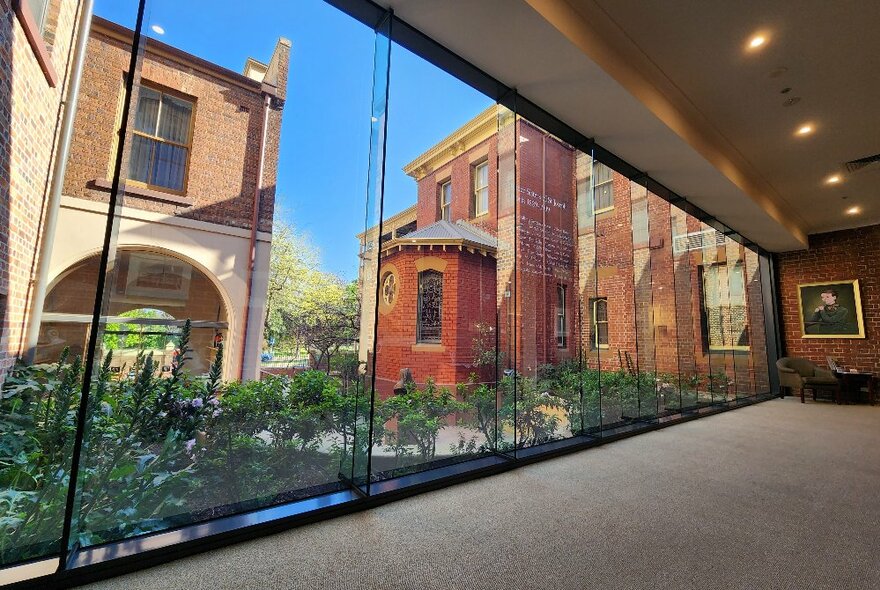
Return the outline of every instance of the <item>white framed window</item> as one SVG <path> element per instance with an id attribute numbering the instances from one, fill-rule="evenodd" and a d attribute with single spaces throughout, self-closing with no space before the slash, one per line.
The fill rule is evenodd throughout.
<path id="1" fill-rule="evenodd" d="M 489 207 L 489 171 L 488 162 L 483 162 L 473 167 L 473 205 L 474 217 L 480 216 L 488 213 Z"/>
<path id="2" fill-rule="evenodd" d="M 603 297 L 591 299 L 592 331 L 592 343 L 594 349 L 607 349 L 609 346 L 609 329 L 607 299 Z"/>
<path id="3" fill-rule="evenodd" d="M 718 264 L 702 266 L 702 303 L 705 319 L 704 338 L 710 351 L 725 351 L 750 350 L 744 270 L 742 263 L 737 262 L 732 264 Z"/>
<path id="4" fill-rule="evenodd" d="M 168 192 L 185 193 L 192 137 L 192 117 L 195 103 L 147 86 L 141 86 L 138 95 L 129 167 L 129 179 L 146 187 Z"/>
<path id="5" fill-rule="evenodd" d="M 442 220 L 451 221 L 452 184 L 451 186 L 451 181 L 443 182 L 440 187 L 440 217 Z"/>
<path id="6" fill-rule="evenodd" d="M 557 284 L 556 288 L 557 292 L 556 321 L 556 340 L 558 348 L 567 348 L 567 289 L 566 285 L 561 284 Z"/>
<path id="7" fill-rule="evenodd" d="M 614 198 L 613 179 L 614 173 L 611 168 L 601 163 L 596 162 L 593 170 L 594 190 L 594 197 L 593 201 L 594 209 L 594 213 L 600 213 L 614 208 Z"/>

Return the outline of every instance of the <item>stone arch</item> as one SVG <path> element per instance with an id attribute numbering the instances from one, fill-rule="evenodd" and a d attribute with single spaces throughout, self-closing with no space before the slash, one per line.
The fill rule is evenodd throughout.
<path id="1" fill-rule="evenodd" d="M 124 244 L 117 247 L 116 263 L 118 267 L 106 289 L 105 314 L 112 316 L 143 308 L 157 309 L 179 319 L 189 318 L 203 325 L 193 329 L 193 373 L 205 372 L 210 364 L 215 335 L 220 333 L 225 343 L 233 343 L 236 335 L 236 313 L 229 294 L 214 273 L 196 261 L 178 252 L 153 245 Z M 88 317 L 93 311 L 95 286 L 100 263 L 100 249 L 82 253 L 53 277 L 48 287 L 38 355 L 42 361 L 49 361 L 66 344 L 76 353 L 82 348 L 88 333 Z M 231 376 L 234 357 L 230 345 L 224 348 L 224 373 Z"/>

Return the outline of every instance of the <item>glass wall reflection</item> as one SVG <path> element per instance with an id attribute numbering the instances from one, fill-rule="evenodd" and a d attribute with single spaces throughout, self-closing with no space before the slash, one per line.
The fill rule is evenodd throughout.
<path id="1" fill-rule="evenodd" d="M 137 2 L 98 1 L 85 47 L 87 55 L 66 165 L 42 195 L 8 191 L 43 221 L 0 211 L 0 313 L 4 313 L 0 370 L 0 564 L 5 565 L 335 492 L 375 493 L 370 484 L 479 459 L 512 460 L 562 441 L 641 428 L 667 415 L 770 392 L 760 255 L 688 212 L 687 203 L 658 197 L 642 177 L 633 179 L 519 114 L 516 94 L 489 98 L 396 43 L 391 17 L 367 27 L 319 0 L 284 5 L 259 0 L 237 19 L 166 0 L 147 1 L 137 45 Z M 73 5 L 50 2 L 46 40 L 59 55 L 74 51 Z M 51 145 L 43 155 L 22 172 L 45 177 L 51 166 Z M 53 118 L 64 96 L 57 92 L 44 96 Z M 2 243 L 12 226 L 24 232 L 24 242 Z M 42 119 L 14 111 L 27 124 L 39 128 Z"/>
<path id="2" fill-rule="evenodd" d="M 387 153 L 381 225 L 373 226 L 360 236 L 364 248 L 378 253 L 378 289 L 373 410 L 372 479 L 381 480 L 432 467 L 448 465 L 496 451 L 497 424 L 496 398 L 500 316 L 497 304 L 499 120 L 494 102 L 399 45 L 392 44 Z M 373 310 L 365 308 L 364 324 L 371 324 Z"/>

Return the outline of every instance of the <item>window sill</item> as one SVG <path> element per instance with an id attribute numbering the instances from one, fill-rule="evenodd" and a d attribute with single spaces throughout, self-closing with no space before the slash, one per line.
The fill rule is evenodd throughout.
<path id="1" fill-rule="evenodd" d="M 46 44 L 29 8 L 22 0 L 13 0 L 13 9 L 16 14 L 34 54 L 47 81 L 49 87 L 54 88 L 57 86 L 58 76 L 53 66 L 51 56 L 48 51 Z"/>
<path id="2" fill-rule="evenodd" d="M 592 213 L 595 215 L 599 215 L 612 212 L 615 208 L 614 206 L 610 206 L 612 207 L 607 207 L 602 209 L 596 210 Z"/>
<path id="3" fill-rule="evenodd" d="M 746 352 L 750 351 L 750 346 L 709 346 L 709 352 L 712 353 L 735 352 Z"/>
<path id="4" fill-rule="evenodd" d="M 137 186 L 130 183 L 124 183 L 125 190 L 125 194 L 142 198 L 176 205 L 186 207 L 191 207 L 194 203 L 194 199 L 179 195 L 158 191 Z M 96 188 L 109 191 L 112 190 L 112 182 L 108 180 L 99 178 L 92 181 L 92 183 Z"/>
<path id="5" fill-rule="evenodd" d="M 436 343 L 417 343 L 412 345 L 411 350 L 414 352 L 445 352 L 445 348 L 442 344 Z"/>
<path id="6" fill-rule="evenodd" d="M 470 219 L 474 220 L 482 218 L 487 216 L 490 213 L 487 211 L 482 213 L 476 214 L 472 217 Z"/>

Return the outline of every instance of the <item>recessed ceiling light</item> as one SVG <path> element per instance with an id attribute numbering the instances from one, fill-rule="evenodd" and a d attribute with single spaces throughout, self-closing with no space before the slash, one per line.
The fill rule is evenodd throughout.
<path id="1" fill-rule="evenodd" d="M 815 130 L 815 126 L 810 123 L 805 123 L 800 126 L 796 129 L 795 135 L 800 136 L 806 136 L 812 134 Z"/>
<path id="2" fill-rule="evenodd" d="M 842 179 L 840 175 L 836 174 L 828 177 L 825 179 L 826 184 L 836 184 L 840 183 Z"/>
<path id="3" fill-rule="evenodd" d="M 164 35 L 165 31 L 164 28 L 159 25 L 155 24 L 151 26 L 151 30 L 155 33 L 159 35 Z"/>
<path id="4" fill-rule="evenodd" d="M 747 47 L 751 50 L 755 50 L 763 46 L 767 43 L 767 36 L 764 34 L 756 34 L 749 39 Z"/>
<path id="5" fill-rule="evenodd" d="M 856 215 L 860 213 L 861 213 L 861 207 L 857 206 L 852 206 L 845 210 L 846 214 L 851 215 Z"/>

